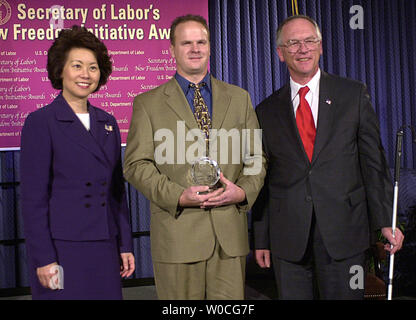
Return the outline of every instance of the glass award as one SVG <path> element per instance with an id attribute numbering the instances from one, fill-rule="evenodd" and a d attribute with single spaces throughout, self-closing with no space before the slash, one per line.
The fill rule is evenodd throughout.
<path id="1" fill-rule="evenodd" d="M 209 193 L 213 190 L 215 185 L 216 185 L 220 178 L 220 173 L 221 171 L 216 161 L 208 157 L 202 157 L 192 164 L 191 173 L 192 179 L 194 184 L 200 186 L 209 186 L 210 188 Z"/>

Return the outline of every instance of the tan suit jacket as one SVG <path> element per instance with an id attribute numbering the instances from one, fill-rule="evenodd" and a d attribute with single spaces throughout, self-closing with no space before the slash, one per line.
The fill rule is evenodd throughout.
<path id="1" fill-rule="evenodd" d="M 246 213 L 252 206 L 263 184 L 265 173 L 263 151 L 253 145 L 253 130 L 251 130 L 250 148 L 245 163 L 240 151 L 238 161 L 232 160 L 231 149 L 231 137 L 228 142 L 228 164 L 218 161 L 224 176 L 244 190 L 246 194 L 247 204 L 243 206 L 230 205 L 207 210 L 197 208 L 179 208 L 178 201 L 183 191 L 193 184 L 190 175 L 191 165 L 185 155 L 194 149 L 196 141 L 183 141 L 190 130 L 199 128 L 182 90 L 174 77 L 170 81 L 148 92 L 138 95 L 134 100 L 134 108 L 125 152 L 124 173 L 126 179 L 150 201 L 151 221 L 151 244 L 152 258 L 154 262 L 176 263 L 186 263 L 207 260 L 213 252 L 216 236 L 224 252 L 230 256 L 245 256 L 249 251 L 247 217 Z M 248 92 L 240 88 L 215 79 L 211 75 L 213 112 L 212 121 L 212 128 L 230 130 L 234 128 L 241 134 L 243 129 L 258 129 L 259 125 Z M 247 165 L 247 158 L 262 166 L 257 175 L 245 175 L 243 170 Z M 166 149 L 164 155 L 175 156 L 163 164 L 157 156 L 162 149 Z M 221 146 L 218 142 L 217 160 L 221 159 Z M 168 132 L 174 133 L 171 137 Z"/>

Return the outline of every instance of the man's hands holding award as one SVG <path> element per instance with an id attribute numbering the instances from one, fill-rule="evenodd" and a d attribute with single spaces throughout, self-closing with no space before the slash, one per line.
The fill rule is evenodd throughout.
<path id="1" fill-rule="evenodd" d="M 245 191 L 241 188 L 225 178 L 222 172 L 219 172 L 219 179 L 212 185 L 200 185 L 192 186 L 184 190 L 179 200 L 179 205 L 182 207 L 199 207 L 205 209 L 213 208 L 228 205 L 242 203 L 246 199 Z M 214 189 L 212 188 L 219 182 L 221 183 L 221 187 Z"/>

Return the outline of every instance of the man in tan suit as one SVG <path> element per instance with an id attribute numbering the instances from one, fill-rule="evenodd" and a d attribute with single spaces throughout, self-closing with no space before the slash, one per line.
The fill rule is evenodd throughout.
<path id="1" fill-rule="evenodd" d="M 124 174 L 127 180 L 151 201 L 151 247 L 156 287 L 159 299 L 244 299 L 245 259 L 249 251 L 247 218 L 246 214 L 254 202 L 263 184 L 265 173 L 258 122 L 248 92 L 240 88 L 217 80 L 207 72 L 210 53 L 209 30 L 205 19 L 199 16 L 187 15 L 174 20 L 171 27 L 171 54 L 176 60 L 177 72 L 171 80 L 155 89 L 137 96 L 134 101 L 134 107 L 125 155 Z M 195 185 L 191 177 L 192 159 L 198 159 L 200 147 L 204 147 L 205 141 L 191 134 L 202 131 L 194 115 L 194 99 L 195 89 L 189 86 L 202 84 L 200 92 L 210 114 L 211 130 L 209 136 L 209 156 L 218 162 L 221 169 L 220 188 L 205 194 L 209 187 Z"/>

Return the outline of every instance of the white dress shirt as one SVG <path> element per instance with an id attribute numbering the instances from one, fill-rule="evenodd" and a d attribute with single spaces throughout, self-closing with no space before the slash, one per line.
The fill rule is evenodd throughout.
<path id="1" fill-rule="evenodd" d="M 290 76 L 291 99 L 293 106 L 294 112 L 296 118 L 296 112 L 299 105 L 300 98 L 298 92 L 301 87 L 308 86 L 309 90 L 305 97 L 311 108 L 312 114 L 314 119 L 315 127 L 317 129 L 318 112 L 319 102 L 319 87 L 321 72 L 319 68 L 317 72 L 313 77 L 307 84 L 301 85 L 293 81 L 293 80 Z"/>
<path id="2" fill-rule="evenodd" d="M 90 117 L 89 113 L 76 113 L 81 122 L 85 127 L 88 132 L 90 129 Z"/>

